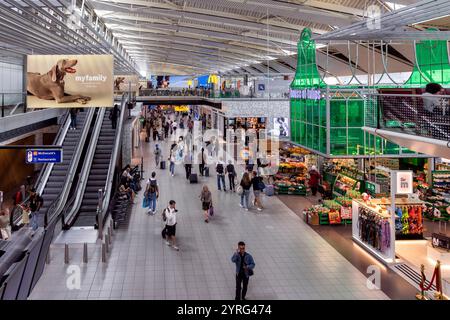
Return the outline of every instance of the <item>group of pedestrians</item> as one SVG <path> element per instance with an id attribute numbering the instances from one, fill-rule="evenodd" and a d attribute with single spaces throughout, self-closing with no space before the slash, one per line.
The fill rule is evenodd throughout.
<path id="1" fill-rule="evenodd" d="M 181 136 L 174 142 L 178 129 L 188 129 L 188 134 L 192 134 L 193 122 L 189 116 L 178 115 L 172 118 L 167 117 L 165 126 L 169 123 L 169 132 L 173 137 L 168 154 L 169 172 L 171 176 L 175 177 L 175 166 L 177 162 L 182 162 L 185 170 L 185 178 L 189 180 L 193 172 L 194 156 L 195 152 L 189 147 L 189 143 Z M 255 263 L 252 256 L 245 249 L 245 242 L 239 241 L 237 250 L 230 259 L 236 266 L 236 272 L 235 276 L 236 286 L 235 300 L 245 300 L 249 281 L 255 267 Z M 161 212 L 164 225 L 161 235 L 167 245 L 179 252 L 176 239 L 177 217 L 178 213 L 175 200 L 170 200 L 167 206 Z M 226 164 L 220 160 L 215 167 L 217 178 L 217 185 L 219 190 L 237 192 L 236 182 L 237 177 L 236 168 L 231 160 Z M 262 178 L 257 176 L 255 172 L 245 172 L 241 181 L 242 190 L 241 203 L 245 203 L 245 208 L 248 208 L 250 189 L 253 185 L 255 200 L 258 210 L 262 210 L 259 189 Z M 147 181 L 144 193 L 144 207 L 148 208 L 147 212 L 150 216 L 156 214 L 157 201 L 160 197 L 160 187 L 156 178 L 157 173 L 153 171 Z M 203 185 L 199 197 L 205 223 L 209 223 L 214 211 L 212 193 L 207 185 Z M 208 143 L 199 151 L 197 160 L 200 176 L 209 175 L 209 169 L 207 165 L 207 157 L 214 152 L 215 143 Z M 162 151 L 160 145 L 155 143 L 153 151 L 156 167 L 160 167 L 162 159 Z M 162 115 L 156 112 L 152 116 L 157 117 Z M 153 123 L 158 123 L 157 119 L 153 119 Z M 228 189 L 225 183 L 228 179 Z"/>

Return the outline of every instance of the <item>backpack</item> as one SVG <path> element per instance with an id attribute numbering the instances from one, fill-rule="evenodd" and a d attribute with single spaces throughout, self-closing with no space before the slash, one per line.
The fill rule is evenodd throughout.
<path id="1" fill-rule="evenodd" d="M 217 173 L 222 174 L 224 173 L 224 169 L 223 164 L 217 164 L 217 165 L 216 169 Z"/>
<path id="2" fill-rule="evenodd" d="M 162 217 L 163 221 L 167 221 L 167 217 L 166 212 L 167 208 L 165 208 L 162 213 Z"/>

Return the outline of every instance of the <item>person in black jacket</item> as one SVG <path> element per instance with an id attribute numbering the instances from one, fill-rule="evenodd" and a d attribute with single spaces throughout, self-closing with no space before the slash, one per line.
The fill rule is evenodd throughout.
<path id="1" fill-rule="evenodd" d="M 263 179 L 260 175 L 259 177 L 255 171 L 251 174 L 253 175 L 251 182 L 253 187 L 254 198 L 255 198 L 253 203 L 256 207 L 258 211 L 262 211 L 263 207 L 262 208 L 261 197 L 261 193 L 263 190 L 263 186 L 262 188 L 263 183 Z"/>
<path id="2" fill-rule="evenodd" d="M 120 113 L 120 108 L 119 110 L 118 104 L 115 104 L 113 108 L 110 111 L 109 117 L 111 121 L 112 127 L 112 129 L 116 129 L 117 120 Z"/>
<path id="3" fill-rule="evenodd" d="M 228 175 L 229 184 L 230 188 L 229 186 L 230 191 L 236 192 L 235 191 L 235 181 L 236 173 L 234 165 L 233 165 L 231 160 L 230 159 L 229 163 L 226 168 L 226 171 Z"/>
<path id="4" fill-rule="evenodd" d="M 226 193 L 225 175 L 225 169 L 223 163 L 220 161 L 219 161 L 216 166 L 217 179 L 218 189 L 220 192 L 221 188 L 221 184 L 223 185 L 223 189 Z"/>

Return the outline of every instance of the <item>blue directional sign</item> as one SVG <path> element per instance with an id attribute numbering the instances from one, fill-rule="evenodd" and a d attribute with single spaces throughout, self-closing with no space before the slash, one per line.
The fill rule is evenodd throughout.
<path id="1" fill-rule="evenodd" d="M 26 154 L 26 163 L 32 164 L 41 163 L 61 163 L 63 159 L 62 149 L 27 149 Z"/>

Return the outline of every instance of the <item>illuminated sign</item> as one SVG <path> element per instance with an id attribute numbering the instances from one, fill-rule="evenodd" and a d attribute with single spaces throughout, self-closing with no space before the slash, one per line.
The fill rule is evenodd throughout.
<path id="1" fill-rule="evenodd" d="M 62 149 L 54 150 L 31 150 L 31 149 L 26 151 L 26 163 L 30 164 L 39 163 L 62 163 L 63 156 L 62 155 Z"/>
<path id="2" fill-rule="evenodd" d="M 320 100 L 321 98 L 321 91 L 316 89 L 306 89 L 298 90 L 294 89 L 290 91 L 290 98 L 293 99 L 301 99 Z"/>

